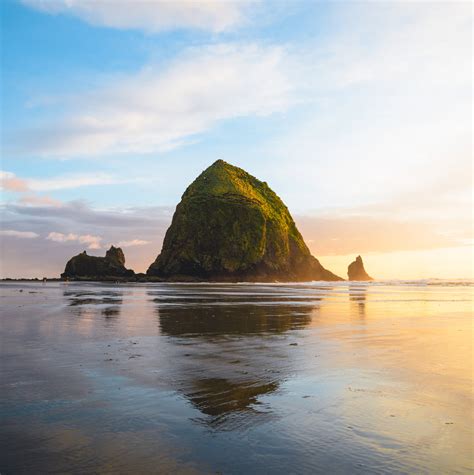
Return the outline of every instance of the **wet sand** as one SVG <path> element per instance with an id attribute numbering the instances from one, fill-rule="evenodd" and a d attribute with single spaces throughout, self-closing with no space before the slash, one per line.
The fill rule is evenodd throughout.
<path id="1" fill-rule="evenodd" d="M 468 473 L 473 469 L 472 328 L 472 286 L 436 282 L 350 283 L 318 283 L 289 285 L 201 284 L 179 284 L 1 283 L 1 389 L 0 474 L 65 473 L 282 473 Z"/>

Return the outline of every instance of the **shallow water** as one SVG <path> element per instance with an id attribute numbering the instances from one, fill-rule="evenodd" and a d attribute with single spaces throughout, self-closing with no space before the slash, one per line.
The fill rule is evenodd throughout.
<path id="1" fill-rule="evenodd" d="M 467 282 L 422 281 L 363 284 L 349 283 L 318 283 L 287 285 L 231 284 L 173 284 L 15 283 L 1 284 L 1 430 L 0 473 L 246 473 L 467 473 L 473 469 L 472 328 L 472 285 Z"/>

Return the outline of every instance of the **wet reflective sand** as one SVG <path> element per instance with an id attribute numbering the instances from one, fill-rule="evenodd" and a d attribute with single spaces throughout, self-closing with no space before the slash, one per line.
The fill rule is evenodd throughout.
<path id="1" fill-rule="evenodd" d="M 468 473 L 473 469 L 472 328 L 472 286 L 439 282 L 397 283 L 386 284 L 320 283 L 290 285 L 200 284 L 148 284 L 120 285 L 61 283 L 10 283 L 1 285 L 1 386 L 0 473 L 268 473 Z"/>

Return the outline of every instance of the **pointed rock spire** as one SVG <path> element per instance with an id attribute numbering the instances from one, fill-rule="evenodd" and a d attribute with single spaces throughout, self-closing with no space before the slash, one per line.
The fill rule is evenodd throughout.
<path id="1" fill-rule="evenodd" d="M 348 267 L 348 279 L 354 281 L 371 281 L 374 279 L 369 276 L 365 270 L 363 262 L 360 254 Z"/>

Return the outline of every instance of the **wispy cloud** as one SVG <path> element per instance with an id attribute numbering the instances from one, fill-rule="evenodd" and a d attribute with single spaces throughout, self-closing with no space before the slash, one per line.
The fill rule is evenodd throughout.
<path id="1" fill-rule="evenodd" d="M 73 233 L 50 232 L 46 238 L 48 240 L 60 243 L 66 243 L 75 242 L 88 245 L 88 249 L 100 249 L 104 247 L 108 247 L 112 244 L 118 247 L 129 248 L 127 247 L 143 246 L 151 243 L 149 241 L 138 239 L 133 239 L 114 242 L 106 246 L 102 245 L 103 238 L 100 236 L 88 234 L 80 235 Z"/>
<path id="2" fill-rule="evenodd" d="M 52 206 L 57 207 L 62 205 L 61 201 L 54 199 L 49 196 L 40 195 L 34 194 L 26 194 L 19 197 L 18 203 L 22 205 L 33 206 Z"/>
<path id="3" fill-rule="evenodd" d="M 434 202 L 445 189 L 457 194 L 472 177 L 472 120 L 471 107 L 472 85 L 472 12 L 469 4 L 462 2 L 441 3 L 407 2 L 345 2 L 338 10 L 338 28 L 321 41 L 319 37 L 301 54 L 307 67 L 306 95 L 314 101 L 303 120 L 292 123 L 278 137 L 272 137 L 265 152 L 272 157 L 271 175 L 282 182 L 293 202 L 301 208 L 316 205 L 322 207 L 357 205 L 385 201 L 417 189 L 404 204 L 404 213 L 411 213 L 418 208 L 417 202 L 429 198 Z M 438 181 L 444 185 L 434 190 L 432 184 Z M 430 211 L 435 213 L 440 199 Z M 456 212 L 456 205 L 448 212 Z M 452 181 L 447 184 L 447 175 Z"/>
<path id="4" fill-rule="evenodd" d="M 133 239 L 131 240 L 123 241 L 119 241 L 116 245 L 116 246 L 121 247 L 128 248 L 126 247 L 142 246 L 150 243 L 150 241 L 148 241 L 140 239 Z"/>
<path id="5" fill-rule="evenodd" d="M 94 91 L 72 97 L 65 106 L 63 114 L 53 123 L 41 123 L 17 136 L 12 147 L 24 152 L 29 151 L 42 156 L 68 158 L 106 154 L 145 153 L 168 150 L 182 144 L 197 134 L 207 131 L 220 121 L 233 118 L 249 116 L 264 116 L 287 109 L 292 103 L 293 86 L 284 49 L 279 47 L 233 44 L 191 49 L 175 60 L 166 69 L 150 66 L 136 74 L 118 79 Z"/>
<path id="6" fill-rule="evenodd" d="M 97 173 L 93 174 L 72 174 L 46 179 L 30 179 L 26 181 L 30 189 L 34 191 L 53 191 L 67 189 L 71 189 L 88 186 L 121 184 L 130 181 L 126 179 L 119 179 L 103 173 Z"/>
<path id="7" fill-rule="evenodd" d="M 93 25 L 122 29 L 139 29 L 151 32 L 184 28 L 207 30 L 214 32 L 219 32 L 233 28 L 242 23 L 245 17 L 244 11 L 253 1 L 219 0 L 211 0 L 201 1 L 197 0 L 179 1 L 147 0 L 102 0 L 98 1 L 70 0 L 21 0 L 24 4 L 50 14 L 65 14 L 75 16 Z"/>
<path id="8" fill-rule="evenodd" d="M 129 179 L 120 179 L 104 173 L 74 174 L 70 174 L 48 178 L 20 178 L 11 172 L 5 171 L 0 171 L 0 188 L 9 191 L 21 193 L 28 192 L 47 192 L 67 189 L 71 189 L 88 186 L 121 184 L 129 182 Z"/>
<path id="9" fill-rule="evenodd" d="M 30 190 L 26 181 L 20 178 L 16 177 L 14 173 L 5 171 L 0 171 L 0 188 L 7 191 L 18 192 L 26 192 Z"/>
<path id="10" fill-rule="evenodd" d="M 23 239 L 31 239 L 39 237 L 39 234 L 36 233 L 31 231 L 20 231 L 8 229 L 9 230 L 0 230 L 0 236 L 5 236 Z"/>
<path id="11" fill-rule="evenodd" d="M 47 239 L 56 242 L 64 243 L 65 242 L 76 241 L 79 243 L 87 245 L 89 249 L 100 249 L 101 245 L 102 237 L 86 234 L 88 235 L 79 235 L 71 233 L 67 234 L 56 232 L 50 232 L 47 237 Z"/>

